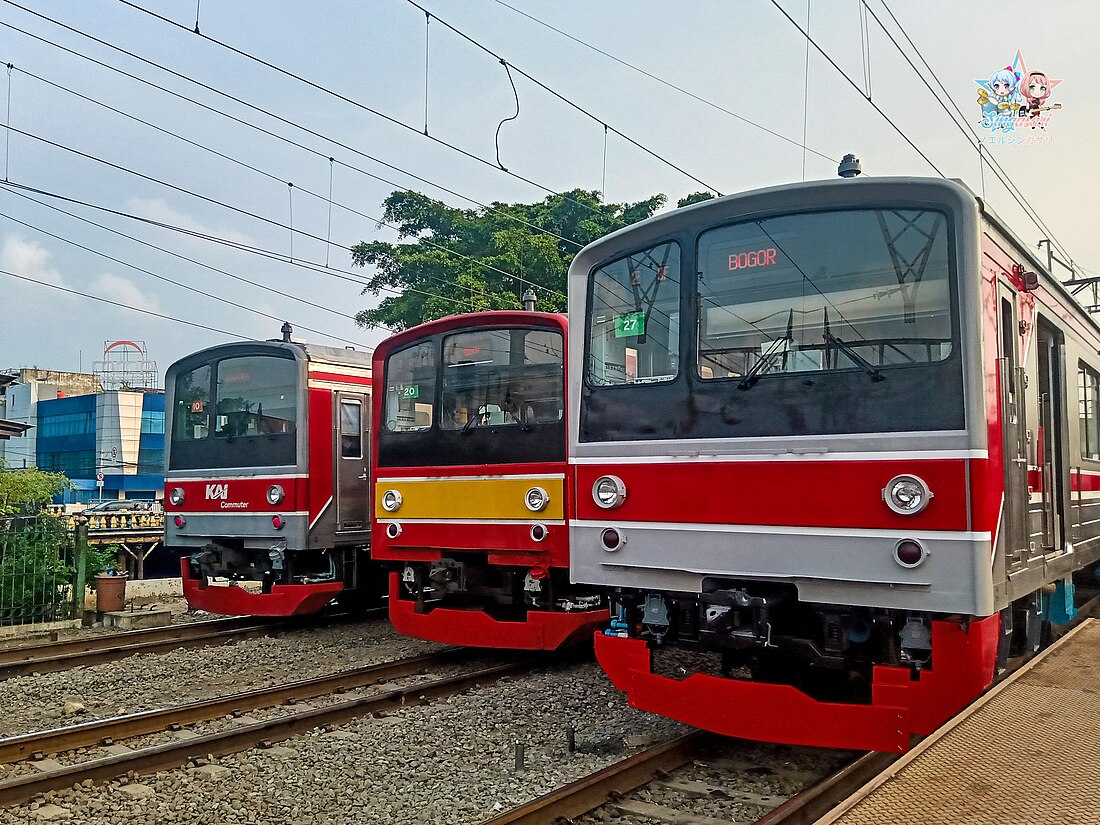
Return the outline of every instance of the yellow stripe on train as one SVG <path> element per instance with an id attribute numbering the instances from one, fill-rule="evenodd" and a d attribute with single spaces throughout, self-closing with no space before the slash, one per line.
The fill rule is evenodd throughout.
<path id="1" fill-rule="evenodd" d="M 375 491 L 375 517 L 382 520 L 423 519 L 483 519 L 560 520 L 564 518 L 564 479 L 541 477 L 507 477 L 503 478 L 447 479 L 406 479 L 378 480 Z M 540 488 L 548 499 L 544 508 L 536 511 L 526 505 L 527 493 L 534 488 Z M 389 490 L 396 492 L 401 499 L 397 509 L 388 510 L 383 507 L 383 498 Z M 395 497 L 390 494 L 386 501 L 392 504 Z"/>

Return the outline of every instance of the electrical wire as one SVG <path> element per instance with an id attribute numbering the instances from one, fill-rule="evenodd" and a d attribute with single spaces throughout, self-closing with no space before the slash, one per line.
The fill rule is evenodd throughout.
<path id="1" fill-rule="evenodd" d="M 867 5 L 866 0 L 860 1 L 913 71 L 919 77 L 942 108 L 966 137 L 968 130 L 974 140 L 980 159 L 990 168 L 1035 225 L 1044 232 L 1066 257 L 1070 257 L 1067 249 L 1061 244 L 1033 206 L 997 160 L 987 152 L 981 152 L 981 138 L 965 115 L 958 106 L 905 29 L 884 0 L 880 0 L 882 5 L 917 56 L 927 72 L 935 81 L 941 92 L 936 92 L 929 83 L 925 74 L 921 72 L 908 56 L 874 11 Z M 951 106 L 958 115 L 957 120 L 943 100 L 950 100 Z"/>
<path id="2" fill-rule="evenodd" d="M 481 164 L 501 172 L 550 194 L 565 196 L 552 188 L 512 171 L 502 170 L 493 161 L 479 156 L 454 144 L 432 135 L 426 135 L 418 128 L 314 82 L 274 65 L 234 47 L 198 32 L 198 36 L 250 60 L 255 61 L 321 92 L 325 93 L 377 117 L 412 132 Z M 107 42 L 19 4 L 11 0 L 2 0 L 7 4 L 112 49 L 215 93 L 233 99 L 228 95 L 215 88 Z M 126 3 L 136 10 L 154 17 L 172 26 L 194 34 L 191 30 L 169 19 L 134 4 Z M 568 198 L 571 203 L 593 211 L 597 211 L 588 204 Z"/>
<path id="3" fill-rule="evenodd" d="M 332 242 L 318 235 L 302 230 L 297 230 L 285 223 L 230 204 L 195 191 L 134 170 L 24 130 L 8 125 L 12 132 L 110 168 L 220 207 L 284 230 L 291 231 L 322 243 L 328 244 Z M 565 298 L 563 293 L 527 279 L 422 237 L 419 242 L 450 255 L 523 284 L 538 287 L 546 292 Z M 355 212 L 369 220 L 374 220 L 381 225 L 399 231 L 398 227 L 365 214 Z M 352 248 L 337 244 L 333 244 L 350 252 Z"/>
<path id="4" fill-rule="evenodd" d="M 785 9 L 779 4 L 778 0 L 769 0 L 772 4 L 808 41 L 822 57 L 826 59 L 833 67 L 886 121 L 921 158 L 941 177 L 947 177 L 928 156 L 874 101 L 861 90 L 859 86 Z"/>
<path id="5" fill-rule="evenodd" d="M 801 142 L 782 134 L 726 108 L 704 97 L 648 71 L 578 37 L 552 25 L 539 18 L 513 6 L 503 0 L 492 1 L 596 53 L 709 107 L 721 112 L 792 145 L 805 150 L 825 160 L 838 164 L 839 160 L 807 146 L 805 140 Z"/>
<path id="6" fill-rule="evenodd" d="M 76 296 L 86 298 L 138 313 L 143 314 L 225 335 L 242 340 L 255 340 L 234 332 L 179 318 L 113 301 L 99 296 L 40 281 L 33 278 L 21 275 L 0 269 L 0 273 L 16 279 Z"/>
<path id="7" fill-rule="evenodd" d="M 717 188 L 694 175 L 664 156 L 614 127 L 576 102 L 557 91 L 520 68 L 476 39 L 432 13 L 432 17 L 442 25 L 483 52 L 493 57 L 502 64 L 512 69 L 551 95 L 598 124 L 607 128 L 621 138 L 665 165 L 720 196 L 722 194 Z M 425 13 L 430 13 L 415 0 L 405 0 L 408 4 Z M 127 5 L 135 5 L 129 0 L 118 0 Z"/>
<path id="8" fill-rule="evenodd" d="M 476 307 L 468 302 L 412 287 L 405 287 L 403 291 L 381 286 L 373 286 L 369 279 L 359 274 L 320 265 L 298 259 L 291 264 L 283 254 L 213 235 L 163 222 L 41 189 L 10 181 L 0 182 L 0 188 L 18 189 L 138 222 L 217 244 L 303 269 L 354 283 L 359 286 L 400 295 L 405 291 L 453 303 L 463 308 L 477 311 Z M 100 225 L 63 210 L 58 210 L 129 239 L 212 270 L 268 290 L 268 286 L 242 278 L 109 228 Z M 279 292 L 282 296 L 307 303 L 311 302 Z"/>
<path id="9" fill-rule="evenodd" d="M 312 136 L 420 182 L 525 226 L 539 233 L 552 236 L 579 249 L 584 244 L 527 221 L 518 216 L 388 162 L 332 137 L 316 131 L 259 106 L 207 85 L 113 45 L 77 31 L 100 45 L 105 45 L 134 59 L 193 84 L 257 113 Z M 321 158 L 400 190 L 410 190 L 407 186 L 390 180 L 362 168 L 337 159 L 304 144 L 175 91 L 25 30 L 5 21 L 0 21 L 0 25 L 61 51 L 159 91 Z M 565 196 L 566 201 L 596 211 L 590 206 Z M 546 190 L 557 197 L 565 194 Z M 64 24 L 44 18 L 65 28 Z M 31 76 L 26 70 L 19 70 Z"/>

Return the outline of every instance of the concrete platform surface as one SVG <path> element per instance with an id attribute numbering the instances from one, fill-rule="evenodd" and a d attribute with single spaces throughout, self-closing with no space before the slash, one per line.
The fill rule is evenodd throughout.
<path id="1" fill-rule="evenodd" d="M 822 819 L 818 825 L 878 825 L 886 823 L 921 825 L 1003 825 L 1010 822 L 1031 825 L 1079 825 L 1100 822 L 1100 621 L 1090 618 L 919 744 L 912 751 Z"/>

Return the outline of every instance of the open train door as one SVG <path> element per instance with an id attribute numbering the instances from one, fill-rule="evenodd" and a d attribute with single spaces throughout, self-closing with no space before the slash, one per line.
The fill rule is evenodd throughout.
<path id="1" fill-rule="evenodd" d="M 336 429 L 336 494 L 337 532 L 360 531 L 369 529 L 371 507 L 370 458 L 369 453 L 370 395 L 340 391 L 336 394 L 338 425 Z"/>

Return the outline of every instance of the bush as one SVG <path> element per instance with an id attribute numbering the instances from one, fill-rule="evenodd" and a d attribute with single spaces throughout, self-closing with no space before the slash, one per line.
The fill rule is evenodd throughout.
<path id="1" fill-rule="evenodd" d="M 71 556 L 72 542 L 70 533 L 59 519 L 47 516 L 0 519 L 0 625 L 6 625 L 53 621 L 67 617 L 70 585 L 73 569 L 66 559 Z"/>

